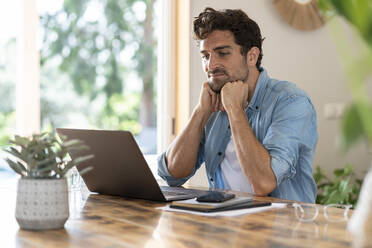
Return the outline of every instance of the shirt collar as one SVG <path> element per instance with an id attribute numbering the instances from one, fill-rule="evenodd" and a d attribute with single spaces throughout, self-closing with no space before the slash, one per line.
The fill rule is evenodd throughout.
<path id="1" fill-rule="evenodd" d="M 248 109 L 251 109 L 257 111 L 260 107 L 263 90 L 266 88 L 267 82 L 269 78 L 265 69 L 261 67 L 260 69 L 260 73 L 255 89 L 254 94 L 248 106 Z"/>

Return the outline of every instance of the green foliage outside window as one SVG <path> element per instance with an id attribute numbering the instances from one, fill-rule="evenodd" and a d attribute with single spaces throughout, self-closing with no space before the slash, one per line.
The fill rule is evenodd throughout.
<path id="1" fill-rule="evenodd" d="M 138 121 L 138 114 L 141 95 L 140 94 L 132 93 L 128 93 L 126 94 L 114 94 L 108 99 L 107 103 L 111 111 L 109 115 L 102 113 L 98 121 L 99 125 L 106 129 L 123 129 L 131 131 L 135 135 L 141 131 L 141 126 Z"/>
<path id="2" fill-rule="evenodd" d="M 0 53 L 2 58 L 0 62 L 0 147 L 8 146 L 8 140 L 14 132 L 16 124 L 15 120 L 16 116 L 15 109 L 15 103 L 16 101 L 15 96 L 16 86 L 15 88 L 16 74 L 16 63 L 14 59 L 16 52 L 16 41 L 14 38 L 10 38 L 0 49 Z"/>
<path id="3" fill-rule="evenodd" d="M 111 129 L 123 129 L 131 131 L 136 135 L 140 133 L 143 128 L 154 128 L 156 124 L 155 84 L 156 74 L 156 43 L 154 22 L 155 18 L 154 7 L 156 0 L 64 0 L 62 8 L 54 13 L 42 13 L 40 20 L 43 31 L 43 44 L 41 48 L 41 80 L 42 96 L 41 115 L 43 128 L 57 127 L 69 122 L 73 126 L 90 126 L 94 128 Z M 76 94 L 69 99 L 57 101 L 56 97 L 49 97 L 53 94 L 45 91 L 57 87 L 56 82 L 61 86 L 59 92 L 63 92 L 63 87 Z M 89 124 L 66 120 L 80 112 Z"/>
<path id="4" fill-rule="evenodd" d="M 11 135 L 12 132 L 13 134 L 13 128 L 15 125 L 15 111 L 11 111 L 13 112 L 5 113 L 1 113 L 0 111 L 0 147 L 4 147 L 4 146 L 8 145 L 8 141 Z"/>
<path id="5" fill-rule="evenodd" d="M 41 130 L 51 132 L 56 127 L 66 126 L 109 129 L 123 129 L 131 131 L 134 135 L 138 135 L 144 128 L 154 129 L 156 125 L 156 97 L 155 86 L 157 57 L 156 53 L 155 0 L 64 0 L 61 9 L 53 13 L 41 13 L 40 19 L 42 42 L 40 54 L 41 64 L 40 86 Z M 1 53 L 5 59 L 0 65 L 0 146 L 7 146 L 7 141 L 15 132 L 15 104 L 16 62 L 14 54 L 16 53 L 16 41 L 13 37 L 6 45 L 0 48 Z M 93 17 L 89 13 L 93 11 Z"/>

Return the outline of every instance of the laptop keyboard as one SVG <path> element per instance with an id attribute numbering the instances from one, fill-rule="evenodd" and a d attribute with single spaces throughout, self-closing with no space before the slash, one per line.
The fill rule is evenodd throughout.
<path id="1" fill-rule="evenodd" d="M 164 195 L 168 197 L 175 196 L 180 196 L 185 195 L 187 194 L 176 192 L 166 191 L 162 191 Z"/>
<path id="2" fill-rule="evenodd" d="M 162 186 L 160 187 L 165 196 L 175 196 L 189 195 L 191 194 L 196 196 L 194 197 L 197 197 L 205 194 L 209 191 L 204 190 L 188 189 L 181 187 L 176 187 Z"/>

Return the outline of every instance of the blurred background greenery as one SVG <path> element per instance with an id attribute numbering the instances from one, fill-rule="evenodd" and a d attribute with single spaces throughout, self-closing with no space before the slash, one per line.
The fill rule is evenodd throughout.
<path id="1" fill-rule="evenodd" d="M 55 127 L 74 127 L 128 130 L 134 133 L 140 146 L 144 153 L 156 153 L 156 78 L 157 64 L 156 60 L 157 42 L 156 32 L 157 28 L 156 0 L 79 0 L 45 1 L 37 1 L 40 18 L 40 93 L 41 119 L 41 131 L 53 131 Z M 9 136 L 15 132 L 15 109 L 16 61 L 14 57 L 16 46 L 16 38 L 12 37 L 5 45 L 0 46 L 2 57 L 0 61 L 0 146 L 5 146 Z"/>
<path id="2" fill-rule="evenodd" d="M 325 205 L 330 204 L 351 204 L 354 208 L 357 203 L 361 187 L 363 181 L 355 177 L 354 169 L 349 163 L 343 168 L 333 170 L 333 177 L 331 178 L 327 176 L 327 172 L 319 166 L 316 167 L 316 170 L 313 176 L 317 185 L 318 191 L 316 203 Z"/>
<path id="3" fill-rule="evenodd" d="M 345 0 L 341 1 L 335 0 L 319 0 L 319 6 L 323 14 L 327 18 L 332 18 L 335 16 L 341 16 L 354 28 L 356 40 L 351 44 L 347 33 L 342 29 L 341 25 L 335 25 L 330 27 L 334 38 L 334 43 L 342 59 L 344 68 L 347 74 L 348 78 L 350 93 L 353 99 L 352 103 L 348 108 L 343 119 L 342 130 L 343 139 L 342 140 L 342 146 L 346 151 L 350 148 L 358 141 L 362 140 L 367 141 L 371 150 L 372 138 L 372 107 L 371 100 L 368 94 L 368 83 L 371 84 L 372 68 L 372 0 Z"/>
<path id="4" fill-rule="evenodd" d="M 343 62 L 344 69 L 348 78 L 350 93 L 352 97 L 352 102 L 348 107 L 342 121 L 342 133 L 341 148 L 346 152 L 359 141 L 366 142 L 372 152 L 372 107 L 371 100 L 368 94 L 368 87 L 372 80 L 372 0 L 319 0 L 318 3 L 319 8 L 326 19 L 333 18 L 339 16 L 345 19 L 353 28 L 355 38 L 353 43 L 350 43 L 349 34 L 342 29 L 341 22 L 329 27 L 334 37 L 334 43 Z M 333 178 L 327 178 L 324 171 L 318 166 L 314 175 L 318 188 L 317 203 L 324 204 L 336 203 L 345 204 L 352 204 L 354 207 L 357 202 L 362 182 L 362 180 L 355 178 L 352 166 L 348 164 L 343 168 L 334 170 Z"/>
<path id="5" fill-rule="evenodd" d="M 15 129 L 15 98 L 16 66 L 16 62 L 14 58 L 14 54 L 16 53 L 16 42 L 15 38 L 9 38 L 5 43 L 0 46 L 0 54 L 2 54 L 0 61 L 0 122 L 0 148 L 6 145 L 10 136 L 14 133 Z"/>

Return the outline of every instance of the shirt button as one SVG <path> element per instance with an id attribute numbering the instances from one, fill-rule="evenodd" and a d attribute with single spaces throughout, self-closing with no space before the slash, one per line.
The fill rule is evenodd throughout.
<path id="1" fill-rule="evenodd" d="M 260 107 L 256 106 L 256 110 L 258 110 L 258 108 Z"/>
<path id="2" fill-rule="evenodd" d="M 219 152 L 217 153 L 219 157 L 220 156 L 222 155 L 222 152 Z"/>
<path id="3" fill-rule="evenodd" d="M 230 125 L 229 124 L 228 129 L 230 129 Z"/>
<path id="4" fill-rule="evenodd" d="M 213 178 L 209 178 L 211 179 L 209 180 L 213 182 Z"/>

